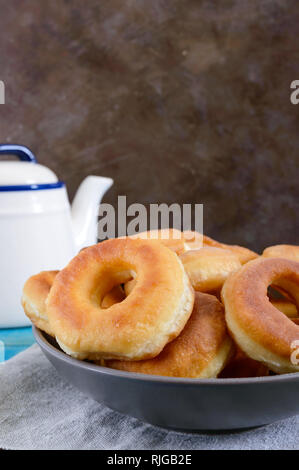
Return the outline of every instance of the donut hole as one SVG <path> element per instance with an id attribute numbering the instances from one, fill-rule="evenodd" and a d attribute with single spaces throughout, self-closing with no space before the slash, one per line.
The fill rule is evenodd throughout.
<path id="1" fill-rule="evenodd" d="M 130 295 L 134 288 L 137 283 L 137 279 L 136 276 L 135 276 L 130 279 L 130 280 L 123 284 L 124 291 L 127 298 Z"/>
<path id="2" fill-rule="evenodd" d="M 115 285 L 112 289 L 105 293 L 101 301 L 101 308 L 108 308 L 117 303 L 119 303 L 126 299 L 127 296 L 131 293 L 137 282 L 136 276 L 136 272 L 130 270 L 129 272 L 125 272 L 120 274 L 120 278 L 130 278 L 125 282 L 119 283 Z"/>
<path id="3" fill-rule="evenodd" d="M 100 282 L 96 282 L 93 288 L 91 293 L 91 297 L 93 304 L 102 308 L 106 309 L 117 303 L 121 302 L 126 299 L 126 294 L 124 289 L 124 285 L 132 280 L 136 275 L 135 271 L 128 269 L 122 269 L 118 270 L 108 268 Z"/>
<path id="4" fill-rule="evenodd" d="M 294 299 L 287 291 L 280 287 L 272 284 L 273 285 L 268 286 L 267 294 L 270 302 L 276 308 L 288 317 L 292 319 L 296 319 L 299 317 L 298 310 L 297 306 Z"/>
<path id="5" fill-rule="evenodd" d="M 120 283 L 119 285 L 114 286 L 109 292 L 105 294 L 101 302 L 101 308 L 104 309 L 110 308 L 113 305 L 122 302 L 126 297 L 123 287 Z"/>
<path id="6" fill-rule="evenodd" d="M 294 298 L 286 291 L 280 287 L 274 284 L 270 284 L 272 285 L 269 285 L 267 290 L 267 294 L 271 302 L 273 300 L 276 301 L 290 301 L 294 303 Z"/>

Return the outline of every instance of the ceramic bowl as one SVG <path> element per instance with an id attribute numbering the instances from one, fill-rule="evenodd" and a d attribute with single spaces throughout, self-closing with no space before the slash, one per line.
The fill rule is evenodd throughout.
<path id="1" fill-rule="evenodd" d="M 195 379 L 164 377 L 135 373 L 129 373 L 95 365 L 91 363 L 77 360 L 68 356 L 60 349 L 55 340 L 36 328 L 33 328 L 36 340 L 43 352 L 64 379 L 68 381 L 88 396 L 114 410 L 155 425 L 178 430 L 191 431 L 231 430 L 261 426 L 286 418 L 299 413 L 299 373 L 255 378 L 227 379 Z"/>

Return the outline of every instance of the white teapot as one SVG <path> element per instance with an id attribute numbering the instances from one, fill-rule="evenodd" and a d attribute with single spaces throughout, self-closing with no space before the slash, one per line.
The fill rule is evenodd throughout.
<path id="1" fill-rule="evenodd" d="M 0 161 L 0 328 L 24 326 L 30 323 L 24 313 L 20 303 L 22 288 L 28 277 L 43 270 L 62 269 L 82 247 L 94 244 L 97 240 L 97 216 L 100 202 L 104 194 L 113 184 L 113 179 L 97 176 L 88 176 L 81 184 L 75 197 L 71 209 L 69 202 L 65 184 L 57 179 L 56 175 L 49 169 L 37 163 L 35 157 L 29 149 L 23 146 L 8 144 L 0 145 L 0 155 L 6 155 L 11 154 L 16 156 L 22 161 Z"/>

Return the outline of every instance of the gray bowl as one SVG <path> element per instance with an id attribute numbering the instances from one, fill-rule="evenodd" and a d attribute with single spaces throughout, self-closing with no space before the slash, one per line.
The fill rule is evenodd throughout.
<path id="1" fill-rule="evenodd" d="M 46 356 L 56 369 L 60 375 L 87 395 L 110 408 L 152 424 L 163 427 L 188 431 L 208 430 L 228 430 L 255 427 L 271 423 L 299 413 L 299 373 L 268 377 L 241 379 L 191 379 L 164 377 L 119 371 L 99 366 L 71 358 L 61 351 L 55 340 L 36 328 L 32 328 L 37 342 Z"/>

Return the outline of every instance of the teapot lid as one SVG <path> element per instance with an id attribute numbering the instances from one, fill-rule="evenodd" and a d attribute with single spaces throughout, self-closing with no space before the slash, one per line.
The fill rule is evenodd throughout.
<path id="1" fill-rule="evenodd" d="M 0 185 L 3 186 L 28 185 L 56 183 L 58 180 L 55 174 L 51 170 L 44 166 L 37 164 L 29 164 L 25 162 L 6 161 L 2 162 L 0 160 Z"/>
<path id="2" fill-rule="evenodd" d="M 29 149 L 23 146 L 8 144 L 0 144 L 0 155 L 16 155 L 21 161 L 0 161 L 0 190 L 47 189 L 51 187 L 57 187 L 62 185 L 53 171 L 46 167 L 37 163 L 35 157 Z"/>

